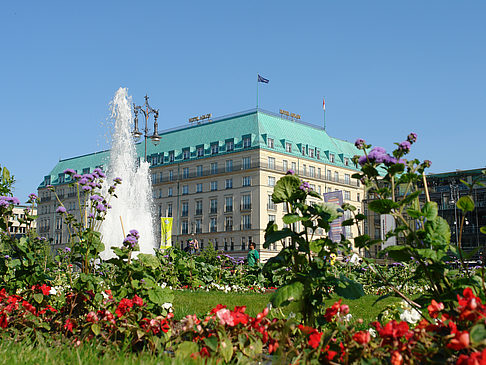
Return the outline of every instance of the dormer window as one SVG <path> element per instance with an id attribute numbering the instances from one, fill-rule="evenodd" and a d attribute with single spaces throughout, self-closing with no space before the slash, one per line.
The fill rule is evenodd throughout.
<path id="1" fill-rule="evenodd" d="M 183 159 L 186 160 L 190 158 L 190 150 L 189 148 L 185 148 L 184 150 L 183 148 Z"/>
<path id="2" fill-rule="evenodd" d="M 309 149 L 309 157 L 314 158 L 314 149 Z"/>
<path id="3" fill-rule="evenodd" d="M 234 142 L 232 141 L 226 141 L 226 149 L 227 153 L 229 151 L 233 151 L 234 149 Z"/>
<path id="4" fill-rule="evenodd" d="M 169 162 L 174 162 L 175 158 L 175 152 L 173 151 L 169 151 Z"/>
<path id="5" fill-rule="evenodd" d="M 320 152 L 317 148 L 316 150 L 316 158 L 319 159 L 320 159 Z"/>
<path id="6" fill-rule="evenodd" d="M 349 159 L 345 157 L 344 160 L 344 164 L 345 166 L 349 166 Z"/>
<path id="7" fill-rule="evenodd" d="M 272 138 L 268 138 L 267 141 L 267 145 L 268 147 L 273 149 L 274 147 L 274 139 Z"/>
<path id="8" fill-rule="evenodd" d="M 251 146 L 251 138 L 249 137 L 244 137 L 243 140 L 243 148 L 247 148 Z"/>
<path id="9" fill-rule="evenodd" d="M 306 154 L 307 150 L 306 152 L 306 147 L 303 143 L 302 145 L 302 155 L 305 156 L 306 156 L 307 152 Z"/>
<path id="10" fill-rule="evenodd" d="M 198 146 L 197 149 L 197 157 L 200 157 L 204 156 L 204 147 L 202 146 Z"/>
<path id="11" fill-rule="evenodd" d="M 219 151 L 219 144 L 217 143 L 212 143 L 211 146 L 211 154 L 217 154 Z"/>
<path id="12" fill-rule="evenodd" d="M 290 142 L 286 142 L 285 144 L 285 148 L 286 152 L 287 152 L 291 153 L 292 151 L 292 144 Z"/>
<path id="13" fill-rule="evenodd" d="M 329 156 L 329 159 L 331 163 L 334 163 L 335 161 L 335 155 L 331 153 Z"/>

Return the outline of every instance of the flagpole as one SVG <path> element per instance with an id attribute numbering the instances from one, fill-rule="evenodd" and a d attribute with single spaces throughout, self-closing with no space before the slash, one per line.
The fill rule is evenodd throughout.
<path id="1" fill-rule="evenodd" d="M 257 94 L 256 106 L 257 112 L 258 110 L 258 103 L 259 101 L 258 98 L 259 100 L 258 95 L 258 83 L 259 85 L 258 78 L 258 73 L 257 75 L 257 92 L 256 96 Z"/>
<path id="2" fill-rule="evenodd" d="M 324 116 L 324 130 L 326 130 L 326 113 L 325 108 L 323 112 Z"/>
<path id="3" fill-rule="evenodd" d="M 323 99 L 323 118 L 324 126 L 324 130 L 326 130 L 326 116 L 325 101 L 325 96 Z"/>

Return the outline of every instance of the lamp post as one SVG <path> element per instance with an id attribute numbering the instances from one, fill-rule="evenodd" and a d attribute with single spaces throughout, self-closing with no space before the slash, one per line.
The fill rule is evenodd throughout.
<path id="1" fill-rule="evenodd" d="M 133 105 L 134 109 L 135 116 L 134 121 L 134 128 L 132 134 L 137 141 L 143 134 L 144 138 L 144 161 L 147 162 L 147 139 L 150 138 L 155 146 L 159 143 L 161 138 L 158 133 L 158 125 L 157 121 L 159 113 L 159 111 L 154 109 L 149 105 L 148 101 L 149 97 L 145 94 L 145 102 L 143 106 Z M 138 130 L 138 113 L 140 112 L 144 114 L 145 120 L 145 128 L 143 129 L 143 133 Z M 153 134 L 149 137 L 148 121 L 150 114 L 154 114 L 154 121 Z"/>
<path id="2" fill-rule="evenodd" d="M 458 185 L 454 181 L 449 184 L 451 194 L 449 203 L 453 205 L 454 205 L 454 214 L 455 242 L 456 246 L 458 245 L 458 241 L 457 216 L 457 204 L 456 204 L 459 199 Z"/>

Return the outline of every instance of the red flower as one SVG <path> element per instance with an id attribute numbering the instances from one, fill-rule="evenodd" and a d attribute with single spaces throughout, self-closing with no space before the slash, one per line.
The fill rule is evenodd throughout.
<path id="1" fill-rule="evenodd" d="M 338 313 L 340 309 L 342 300 L 340 299 L 339 301 L 334 303 L 331 307 L 327 308 L 324 316 L 326 321 L 330 323 L 333 319 Z"/>
<path id="2" fill-rule="evenodd" d="M 241 323 L 245 326 L 247 324 L 249 320 L 249 316 L 245 313 L 244 313 L 246 309 L 246 306 L 236 306 L 233 312 L 231 313 L 233 317 L 233 321 L 235 326 Z"/>
<path id="3" fill-rule="evenodd" d="M 88 322 L 95 323 L 99 321 L 99 319 L 96 313 L 94 312 L 89 312 L 86 317 L 86 319 Z"/>
<path id="4" fill-rule="evenodd" d="M 36 309 L 33 305 L 28 302 L 24 300 L 22 303 L 22 306 L 28 311 L 35 315 L 36 313 Z"/>
<path id="5" fill-rule="evenodd" d="M 334 358 L 338 353 L 335 351 L 330 350 L 330 346 L 328 344 L 324 350 L 325 354 L 326 355 L 324 355 L 328 361 L 332 361 Z"/>
<path id="6" fill-rule="evenodd" d="M 400 352 L 396 350 L 392 353 L 391 360 L 391 364 L 394 365 L 399 365 L 403 364 L 403 357 L 400 353 Z"/>
<path id="7" fill-rule="evenodd" d="M 311 327 L 302 325 L 303 324 L 299 324 L 298 327 L 302 332 L 302 333 L 306 334 L 310 334 L 316 332 L 317 330 Z"/>
<path id="8" fill-rule="evenodd" d="M 137 305 L 138 306 L 143 306 L 144 302 L 143 304 L 143 299 L 136 295 L 135 295 L 132 300 L 132 303 Z"/>
<path id="9" fill-rule="evenodd" d="M 360 344 L 367 344 L 371 339 L 370 333 L 367 331 L 358 331 L 360 332 L 356 332 L 353 336 L 353 339 Z"/>
<path id="10" fill-rule="evenodd" d="M 6 297 L 7 299 L 8 294 L 6 293 L 6 289 L 4 288 L 0 290 L 0 301 L 3 301 Z"/>
<path id="11" fill-rule="evenodd" d="M 207 347 L 202 347 L 201 351 L 199 353 L 201 357 L 208 357 L 210 356 L 209 349 L 208 351 Z"/>
<path id="12" fill-rule="evenodd" d="M 381 337 L 387 339 L 394 339 L 402 337 L 409 334 L 409 327 L 407 323 L 403 321 L 398 324 L 394 319 L 385 325 L 383 328 L 379 322 L 373 322 L 373 324 L 376 328 L 380 336 Z"/>
<path id="13" fill-rule="evenodd" d="M 456 331 L 455 333 L 455 337 L 451 339 L 451 340 L 447 346 L 447 347 L 457 351 L 468 347 L 470 342 L 469 333 L 466 331 Z"/>
<path id="14" fill-rule="evenodd" d="M 123 298 L 120 302 L 115 312 L 119 318 L 120 317 L 122 316 L 131 310 L 129 309 L 133 307 L 133 301 L 126 298 Z"/>
<path id="15" fill-rule="evenodd" d="M 316 349 L 320 344 L 322 335 L 323 334 L 316 331 L 316 332 L 311 334 L 309 337 L 309 344 L 312 348 Z"/>
<path id="16" fill-rule="evenodd" d="M 482 365 L 486 364 L 486 349 L 485 349 L 481 352 L 473 352 L 470 356 L 463 354 L 460 355 L 456 363 L 456 365 Z"/>
<path id="17" fill-rule="evenodd" d="M 50 293 L 51 287 L 46 285 L 47 284 L 43 284 L 40 286 L 40 290 L 41 290 L 43 295 L 48 296 Z"/>
<path id="18" fill-rule="evenodd" d="M 65 323 L 63 327 L 67 330 L 71 332 L 73 332 L 72 329 L 74 328 L 74 324 L 72 320 L 69 318 L 68 318 Z"/>
<path id="19" fill-rule="evenodd" d="M 1 317 L 0 315 L 0 327 L 6 329 L 8 325 L 8 321 L 7 316 L 5 313 L 2 313 Z"/>
<path id="20" fill-rule="evenodd" d="M 275 340 L 274 339 L 270 339 L 270 340 L 268 348 L 269 353 L 271 354 L 277 350 L 279 346 L 279 343 Z"/>
<path id="21" fill-rule="evenodd" d="M 214 308 L 212 309 L 210 313 L 213 314 L 214 314 L 220 310 L 227 307 L 226 306 L 226 305 L 219 304 Z"/>
<path id="22" fill-rule="evenodd" d="M 438 313 L 444 309 L 444 305 L 442 302 L 438 303 L 433 299 L 431 302 L 431 303 L 427 308 L 431 317 L 433 318 L 437 318 Z"/>

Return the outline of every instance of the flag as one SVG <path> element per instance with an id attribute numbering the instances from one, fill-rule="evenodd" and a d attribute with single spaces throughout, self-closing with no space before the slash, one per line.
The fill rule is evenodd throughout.
<path id="1" fill-rule="evenodd" d="M 258 74 L 258 82 L 267 83 L 269 83 L 269 80 L 265 78 L 264 78 Z"/>
<path id="2" fill-rule="evenodd" d="M 323 109 L 325 112 L 326 107 L 325 109 L 325 100 L 323 97 Z"/>
<path id="3" fill-rule="evenodd" d="M 166 249 L 171 247 L 172 246 L 171 242 L 172 228 L 173 218 L 171 217 L 161 217 L 161 243 L 160 248 L 162 249 Z"/>

